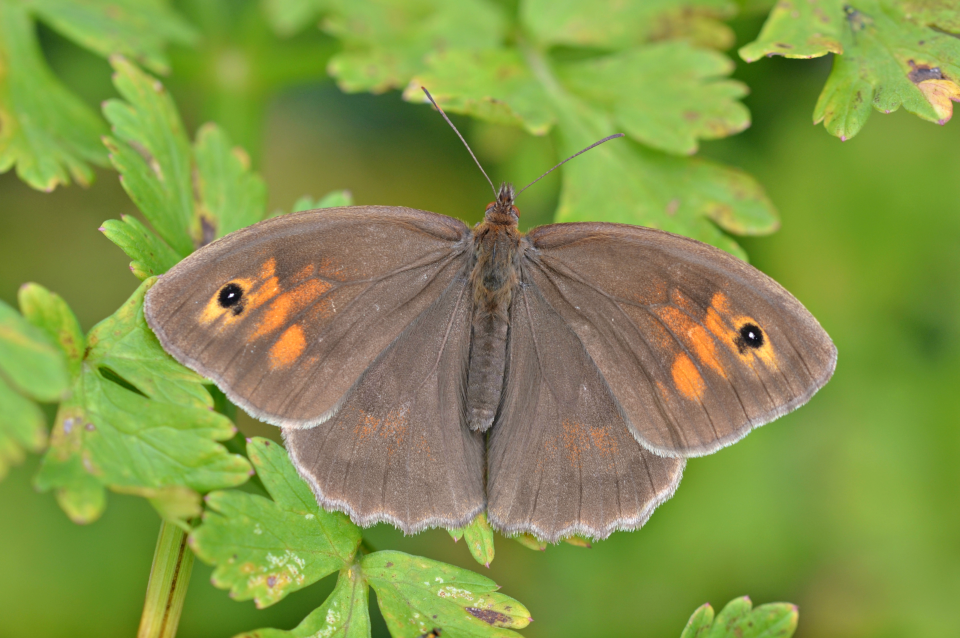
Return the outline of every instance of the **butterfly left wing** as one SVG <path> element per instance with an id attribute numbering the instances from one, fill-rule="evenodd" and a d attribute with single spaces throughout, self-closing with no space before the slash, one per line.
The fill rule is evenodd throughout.
<path id="1" fill-rule="evenodd" d="M 609 388 L 578 337 L 545 300 L 524 271 L 511 306 L 507 369 L 502 403 L 488 442 L 488 518 L 493 527 L 506 534 L 527 532 L 552 543 L 574 534 L 603 539 L 616 530 L 638 529 L 658 505 L 672 496 L 681 478 L 684 459 L 660 457 L 643 448 L 633 437 Z"/>
<path id="2" fill-rule="evenodd" d="M 433 526 L 463 527 L 484 508 L 483 475 L 483 436 L 469 429 L 463 415 L 463 401 L 473 307 L 471 289 L 464 269 L 436 301 L 393 342 L 362 375 L 336 414 L 325 422 L 309 429 L 283 429 L 283 434 L 294 466 L 313 489 L 322 507 L 347 512 L 356 523 L 364 526 L 387 521 L 412 534 Z"/>
<path id="3" fill-rule="evenodd" d="M 524 265 L 548 302 L 574 331 L 608 383 L 635 437 L 647 448 L 665 456 L 700 456 L 738 440 L 753 428 L 770 421 L 804 403 L 832 376 L 836 361 L 836 348 L 814 317 L 787 291 L 763 273 L 725 252 L 694 240 L 649 228 L 610 223 L 570 223 L 537 227 L 526 236 Z"/>

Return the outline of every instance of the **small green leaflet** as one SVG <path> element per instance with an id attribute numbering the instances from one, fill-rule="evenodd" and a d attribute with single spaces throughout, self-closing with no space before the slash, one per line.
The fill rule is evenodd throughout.
<path id="1" fill-rule="evenodd" d="M 253 599 L 259 608 L 272 605 L 291 593 L 351 564 L 361 540 L 360 529 L 343 514 L 320 509 L 311 490 L 300 478 L 282 447 L 266 439 L 256 438 L 248 442 L 247 451 L 258 475 L 272 499 L 236 490 L 220 491 L 209 494 L 203 523 L 191 534 L 190 544 L 199 558 L 216 566 L 213 578 L 215 586 L 231 590 L 231 595 L 239 600 Z"/>
<path id="2" fill-rule="evenodd" d="M 479 564 L 489 567 L 494 558 L 495 552 L 493 531 L 487 520 L 486 512 L 482 512 L 466 527 L 458 529 L 448 530 L 448 532 L 455 541 L 464 540 L 471 555 Z"/>
<path id="3" fill-rule="evenodd" d="M 364 577 L 377 594 L 380 609 L 393 638 L 416 638 L 438 627 L 454 636 L 476 636 L 510 638 L 518 638 L 518 634 L 510 630 L 526 627 L 532 620 L 526 608 L 517 601 L 496 591 L 499 587 L 490 579 L 466 570 L 439 562 L 394 551 L 380 551 L 363 557 L 360 562 Z"/>
<path id="4" fill-rule="evenodd" d="M 163 273 L 196 248 L 228 233 L 261 220 L 265 212 L 266 188 L 261 178 L 250 171 L 249 158 L 241 149 L 232 147 L 224 132 L 213 124 L 201 127 L 192 149 L 174 103 L 162 84 L 123 58 L 115 57 L 110 60 L 115 70 L 114 83 L 126 101 L 110 100 L 104 106 L 104 113 L 113 126 L 113 136 L 105 140 L 112 162 L 120 173 L 123 186 L 157 234 L 131 216 L 105 222 L 101 231 L 132 258 L 131 269 L 140 280 Z"/>
<path id="5" fill-rule="evenodd" d="M 829 52 L 835 53 L 834 66 L 815 108 L 814 121 L 823 123 L 830 133 L 845 140 L 857 135 L 874 108 L 886 114 L 901 107 L 927 120 L 943 124 L 952 117 L 954 101 L 960 101 L 960 42 L 954 34 L 960 31 L 960 2 L 953 0 L 937 3 L 895 0 L 865 0 L 855 3 L 832 0 L 828 2 L 811 3 L 800 0 L 788 0 L 777 3 L 757 40 L 740 49 L 740 56 L 749 62 L 772 55 L 800 58 L 820 57 Z"/>
<path id="6" fill-rule="evenodd" d="M 107 131 L 96 113 L 69 91 L 52 72 L 44 60 L 36 34 L 36 20 L 41 21 L 78 45 L 104 56 L 116 52 L 127 54 L 157 71 L 166 71 L 168 64 L 162 50 L 167 42 L 190 43 L 197 37 L 192 28 L 160 0 L 1 0 L 0 5 L 0 173 L 15 166 L 19 177 L 34 188 L 49 191 L 72 180 L 85 185 L 94 178 L 90 164 L 105 165 L 107 159 L 99 139 Z"/>
<path id="7" fill-rule="evenodd" d="M 788 603 L 773 603 L 762 605 L 754 609 L 749 598 L 745 596 L 731 601 L 715 616 L 713 608 L 706 603 L 694 612 L 682 633 L 680 638 L 790 638 L 796 630 L 798 621 L 798 611 L 796 606 Z"/>
<path id="8" fill-rule="evenodd" d="M 314 610 L 295 628 L 289 631 L 270 628 L 261 629 L 239 635 L 238 638 L 369 638 L 371 630 L 368 606 L 368 586 L 362 575 L 358 563 L 340 571 L 336 587 L 321 607 Z"/>
<path id="9" fill-rule="evenodd" d="M 68 396 L 70 380 L 65 357 L 47 333 L 28 322 L 7 304 L 0 302 L 0 479 L 5 477 L 10 467 L 23 461 L 25 451 L 40 452 L 47 444 L 46 418 L 34 401 L 49 402 L 61 400 Z"/>
<path id="10" fill-rule="evenodd" d="M 94 327 L 84 339 L 75 317 L 60 297 L 33 283 L 21 290 L 21 307 L 26 318 L 57 342 L 68 361 L 72 379 L 71 396 L 60 404 L 48 449 L 35 482 L 40 490 L 55 490 L 58 502 L 72 520 L 83 524 L 98 519 L 105 506 L 105 489 L 144 496 L 167 518 L 179 522 L 200 512 L 197 493 L 245 483 L 251 470 L 243 457 L 230 454 L 218 442 L 234 436 L 235 429 L 228 419 L 212 410 L 213 401 L 201 378 L 177 363 L 164 352 L 143 318 L 142 297 L 153 282 L 148 279 L 117 312 Z"/>

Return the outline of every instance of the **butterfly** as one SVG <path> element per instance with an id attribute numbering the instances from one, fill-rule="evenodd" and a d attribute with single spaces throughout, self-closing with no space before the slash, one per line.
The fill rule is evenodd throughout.
<path id="1" fill-rule="evenodd" d="M 550 543 L 575 534 L 601 539 L 618 530 L 637 529 L 676 490 L 687 458 L 710 454 L 807 401 L 832 375 L 838 354 L 830 338 L 804 306 L 774 280 L 730 254 L 692 239 L 649 228 L 600 222 L 550 224 L 520 234 L 514 187 L 503 183 L 476 228 L 452 217 L 404 207 L 358 206 L 313 210 L 266 220 L 208 244 L 162 275 L 144 299 L 146 319 L 168 354 L 217 384 L 229 399 L 257 419 L 280 426 L 292 462 L 324 508 L 345 512 L 361 527 L 386 521 L 411 534 L 429 527 L 462 528 L 484 510 L 492 527 L 505 534 L 529 533 Z"/>

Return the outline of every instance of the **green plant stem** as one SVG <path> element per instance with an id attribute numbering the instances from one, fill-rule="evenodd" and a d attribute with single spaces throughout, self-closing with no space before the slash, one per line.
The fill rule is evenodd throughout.
<path id="1" fill-rule="evenodd" d="M 151 569 L 144 606 L 137 638 L 170 638 L 175 637 L 186 594 L 194 559 L 193 553 L 187 546 L 187 534 L 173 523 L 162 521 Z"/>

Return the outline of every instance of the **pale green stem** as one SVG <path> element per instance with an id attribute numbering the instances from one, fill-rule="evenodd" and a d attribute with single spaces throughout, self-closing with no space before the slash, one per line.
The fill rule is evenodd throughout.
<path id="1" fill-rule="evenodd" d="M 194 559 L 193 553 L 187 546 L 187 534 L 174 523 L 162 521 L 151 569 L 143 611 L 137 638 L 173 638 L 176 634 L 188 586 Z"/>

